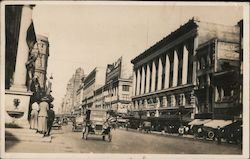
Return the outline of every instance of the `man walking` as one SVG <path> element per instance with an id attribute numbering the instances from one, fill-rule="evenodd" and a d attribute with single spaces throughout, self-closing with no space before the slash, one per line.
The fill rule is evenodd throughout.
<path id="1" fill-rule="evenodd" d="M 48 129 L 47 136 L 50 136 L 50 132 L 53 125 L 54 120 L 55 118 L 55 114 L 53 108 L 53 104 L 50 104 L 50 107 L 48 111 L 47 110 L 48 114 L 48 119 L 47 123 Z"/>

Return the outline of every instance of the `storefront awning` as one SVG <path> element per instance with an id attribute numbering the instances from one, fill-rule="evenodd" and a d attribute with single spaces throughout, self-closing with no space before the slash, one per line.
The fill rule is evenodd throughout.
<path id="1" fill-rule="evenodd" d="M 204 125 L 204 126 L 213 128 L 217 128 L 219 125 L 221 128 L 226 126 L 230 124 L 232 124 L 232 120 L 211 120 L 211 121 L 205 124 Z"/>
<path id="2" fill-rule="evenodd" d="M 189 123 L 187 124 L 190 125 L 200 125 L 205 124 L 211 121 L 211 119 L 195 119 Z"/>

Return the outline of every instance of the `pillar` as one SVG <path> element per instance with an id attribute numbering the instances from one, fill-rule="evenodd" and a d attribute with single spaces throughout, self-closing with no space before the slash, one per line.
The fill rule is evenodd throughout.
<path id="1" fill-rule="evenodd" d="M 20 30 L 18 44 L 16 59 L 15 70 L 13 84 L 9 90 L 22 91 L 26 92 L 27 91 L 26 82 L 26 77 L 27 71 L 25 63 L 28 61 L 29 52 L 29 48 L 26 41 L 27 31 L 32 21 L 32 7 L 28 5 L 24 5 L 22 9 L 22 12 L 20 26 Z"/>
<path id="2" fill-rule="evenodd" d="M 162 88 L 162 63 L 161 58 L 159 58 L 158 67 L 158 80 L 157 85 L 158 83 L 157 90 L 161 90 Z"/>
<path id="3" fill-rule="evenodd" d="M 188 70 L 188 51 L 186 47 L 187 46 L 184 46 L 183 55 L 183 60 L 182 75 L 182 82 L 183 86 L 185 84 L 187 84 L 187 80 Z"/>
<path id="4" fill-rule="evenodd" d="M 133 96 L 137 95 L 136 94 L 136 82 L 137 80 L 136 75 L 136 71 L 134 69 L 133 74 Z"/>
<path id="5" fill-rule="evenodd" d="M 166 55 L 166 59 L 165 74 L 165 82 L 164 86 L 165 88 L 169 88 L 169 84 L 170 70 L 170 62 L 169 57 L 170 56 Z"/>
<path id="6" fill-rule="evenodd" d="M 150 68 L 149 64 L 147 64 L 147 68 L 146 77 L 146 93 L 149 93 L 150 81 Z"/>
<path id="7" fill-rule="evenodd" d="M 176 102 L 175 95 L 171 95 L 171 107 L 175 107 L 176 106 Z"/>
<path id="8" fill-rule="evenodd" d="M 144 99 L 144 108 L 146 108 L 147 110 L 148 106 L 147 99 Z"/>
<path id="9" fill-rule="evenodd" d="M 152 63 L 152 73 L 151 86 L 151 92 L 154 92 L 155 90 L 155 84 L 156 72 L 156 68 L 154 60 Z"/>
<path id="10" fill-rule="evenodd" d="M 139 95 L 140 93 L 140 77 L 141 79 L 140 73 L 140 69 L 138 69 L 137 72 L 137 83 L 136 87 L 137 87 L 136 91 L 136 95 Z"/>
<path id="11" fill-rule="evenodd" d="M 159 97 L 156 97 L 156 108 L 159 108 L 160 106 L 160 101 Z"/>
<path id="12" fill-rule="evenodd" d="M 174 55 L 173 70 L 173 82 L 172 86 L 174 87 L 177 86 L 178 78 L 178 58 L 177 51 L 174 51 Z"/>
<path id="13" fill-rule="evenodd" d="M 193 85 L 196 85 L 196 80 L 197 76 L 196 78 L 196 73 L 197 69 L 196 71 L 197 64 L 196 66 L 196 60 L 191 61 L 193 62 L 193 68 L 192 73 L 193 77 L 192 75 L 192 81 Z M 193 52 L 194 50 L 193 55 L 194 58 L 196 56 L 196 52 L 198 51 L 196 51 L 198 47 L 198 37 L 195 37 L 194 40 L 194 47 Z"/>
<path id="14" fill-rule="evenodd" d="M 143 65 L 142 70 L 142 74 L 141 79 L 142 77 L 141 82 L 141 87 L 140 94 L 144 94 L 145 86 L 145 68 Z"/>
<path id="15" fill-rule="evenodd" d="M 162 105 L 163 103 L 163 107 L 167 107 L 167 97 L 165 96 L 163 96 L 163 97 L 162 101 L 163 99 Z"/>

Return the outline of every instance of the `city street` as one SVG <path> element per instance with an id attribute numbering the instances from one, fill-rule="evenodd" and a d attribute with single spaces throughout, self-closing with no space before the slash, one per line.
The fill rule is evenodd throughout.
<path id="1" fill-rule="evenodd" d="M 131 153 L 156 154 L 241 154 L 241 150 L 239 145 L 227 144 L 218 145 L 211 141 L 196 140 L 191 138 L 187 138 L 175 136 L 165 136 L 153 134 L 143 134 L 138 132 L 122 130 L 120 129 L 113 130 L 113 135 L 112 142 L 102 141 L 102 138 L 99 136 L 93 136 L 86 140 L 81 139 L 81 132 L 71 132 L 71 125 L 63 126 L 62 130 L 52 130 L 52 143 L 30 142 L 22 142 L 6 141 L 6 152 L 21 152 L 25 153 L 28 152 L 37 153 L 41 152 L 54 153 Z"/>

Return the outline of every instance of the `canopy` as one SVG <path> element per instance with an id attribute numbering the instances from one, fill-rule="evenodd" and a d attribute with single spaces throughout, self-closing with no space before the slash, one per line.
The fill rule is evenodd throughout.
<path id="1" fill-rule="evenodd" d="M 217 128 L 219 125 L 221 128 L 226 126 L 232 123 L 232 120 L 211 120 L 211 121 L 205 124 L 204 125 L 204 126 L 213 128 Z"/>
<path id="2" fill-rule="evenodd" d="M 211 119 L 195 119 L 189 123 L 187 124 L 190 125 L 201 125 L 207 123 L 211 121 Z"/>

